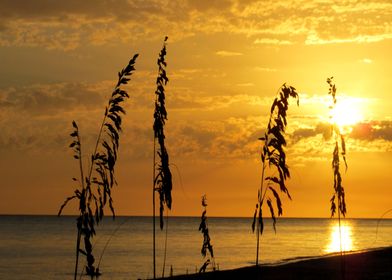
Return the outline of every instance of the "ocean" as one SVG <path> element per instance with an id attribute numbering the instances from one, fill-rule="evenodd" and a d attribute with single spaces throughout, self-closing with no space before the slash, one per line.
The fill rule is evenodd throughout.
<path id="1" fill-rule="evenodd" d="M 36 280 L 49 279 L 73 279 L 75 255 L 76 226 L 75 217 L 67 216 L 62 217 L 50 216 L 10 216 L 2 215 L 0 219 L 0 279 Z M 345 219 L 339 232 L 338 221 L 333 219 L 286 218 L 278 219 L 276 234 L 274 231 L 270 219 L 266 219 L 264 232 L 261 238 L 260 255 L 261 264 L 279 263 L 306 257 L 319 256 L 338 251 L 341 245 L 339 241 L 341 235 L 343 249 L 349 251 L 388 246 L 392 246 L 392 219 Z M 112 279 L 141 279 L 152 278 L 152 217 L 117 217 L 114 221 L 108 216 L 97 229 L 97 234 L 94 238 L 94 255 L 102 273 L 101 280 Z M 252 265 L 255 261 L 256 249 L 256 237 L 251 230 L 252 218 L 220 218 L 208 217 L 208 225 L 215 256 L 215 263 L 220 270 Z M 200 253 L 203 237 L 198 230 L 200 217 L 171 217 L 169 221 L 165 275 L 193 273 L 205 262 Z M 161 231 L 157 222 L 157 276 L 162 276 L 165 236 L 165 231 Z M 81 256 L 79 272 L 84 265 L 85 259 Z"/>

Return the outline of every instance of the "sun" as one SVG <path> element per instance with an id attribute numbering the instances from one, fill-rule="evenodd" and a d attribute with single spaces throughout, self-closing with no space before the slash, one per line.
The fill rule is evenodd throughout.
<path id="1" fill-rule="evenodd" d="M 341 128 L 347 127 L 363 121 L 363 116 L 360 104 L 357 99 L 353 98 L 346 98 L 344 99 L 338 100 L 334 107 L 331 111 L 331 118 L 330 120 L 332 124 L 336 124 Z"/>

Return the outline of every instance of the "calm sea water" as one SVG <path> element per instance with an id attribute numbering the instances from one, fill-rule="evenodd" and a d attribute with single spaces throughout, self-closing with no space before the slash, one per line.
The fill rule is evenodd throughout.
<path id="1" fill-rule="evenodd" d="M 72 279 L 74 266 L 76 230 L 75 217 L 35 216 L 0 216 L 0 279 L 30 279 Z M 345 250 L 358 250 L 392 245 L 392 220 L 354 219 L 345 220 L 340 233 L 336 226 L 338 221 L 329 219 L 287 219 L 283 218 L 278 220 L 277 233 L 274 233 L 269 220 L 266 221 L 265 230 L 261 240 L 261 263 L 270 263 L 286 261 L 287 259 L 323 255 L 329 253 L 340 249 L 339 236 L 342 236 Z M 113 222 L 109 217 L 98 229 L 94 242 L 94 254 L 103 274 L 100 279 L 143 279 L 152 277 L 152 241 L 151 232 L 152 228 L 151 217 L 117 217 Z M 256 239 L 251 232 L 251 218 L 208 218 L 209 226 L 216 262 L 221 270 L 254 264 Z M 200 252 L 202 241 L 202 235 L 198 230 L 200 219 L 196 217 L 174 217 L 169 220 L 168 248 L 165 273 L 168 277 L 171 266 L 174 274 L 194 273 L 203 262 Z M 161 276 L 163 261 L 164 231 L 157 230 L 157 273 Z M 102 253 L 106 243 L 106 250 Z"/>

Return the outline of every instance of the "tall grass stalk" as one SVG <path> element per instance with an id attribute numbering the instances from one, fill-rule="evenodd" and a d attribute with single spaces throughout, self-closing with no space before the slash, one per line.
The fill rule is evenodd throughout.
<path id="1" fill-rule="evenodd" d="M 342 134 L 338 125 L 334 121 L 332 124 L 332 130 L 334 142 L 333 158 L 332 162 L 332 166 L 334 178 L 334 182 L 333 186 L 334 190 L 332 197 L 330 200 L 331 204 L 331 216 L 333 217 L 338 209 L 338 214 L 339 222 L 341 214 L 344 218 L 346 214 L 345 192 L 344 188 L 342 184 L 342 177 L 340 171 L 340 159 L 341 157 L 345 165 L 346 172 L 348 167 L 346 159 L 346 148 L 344 134 Z M 333 81 L 333 77 L 327 79 L 327 83 L 329 84 L 329 90 L 328 94 L 331 95 L 333 103 L 330 107 L 332 110 L 336 105 L 337 101 L 336 96 L 336 87 Z M 338 206 L 336 206 L 336 199 L 338 203 Z"/>
<path id="2" fill-rule="evenodd" d="M 169 80 L 166 73 L 167 64 L 165 60 L 166 53 L 166 44 L 168 37 L 165 37 L 162 48 L 159 54 L 157 62 L 158 66 L 158 76 L 156 82 L 157 87 L 155 93 L 156 98 L 155 101 L 154 122 L 153 126 L 154 134 L 153 168 L 153 272 L 154 280 L 156 277 L 156 253 L 155 220 L 155 192 L 159 193 L 159 198 L 160 206 L 159 210 L 160 216 L 160 228 L 162 231 L 164 224 L 164 219 L 163 215 L 166 204 L 167 209 L 171 209 L 172 203 L 172 198 L 171 194 L 172 188 L 172 176 L 169 164 L 169 156 L 165 144 L 165 139 L 164 128 L 167 118 L 167 112 L 165 106 L 165 88 L 164 88 Z M 156 157 L 159 157 L 159 163 L 156 162 Z"/>
<path id="3" fill-rule="evenodd" d="M 118 81 L 105 109 L 103 119 L 100 127 L 95 146 L 87 172 L 84 172 L 82 145 L 79 129 L 77 123 L 73 120 L 73 131 L 70 135 L 73 139 L 70 145 L 74 152 L 74 157 L 78 162 L 80 174 L 80 179 L 73 178 L 77 185 L 73 195 L 67 198 L 59 209 L 58 216 L 61 216 L 62 211 L 69 201 L 76 199 L 79 201 L 79 214 L 77 221 L 76 260 L 75 264 L 74 279 L 76 280 L 78 272 L 79 254 L 85 255 L 87 260 L 86 273 L 92 278 L 100 276 L 99 268 L 95 268 L 94 264 L 95 260 L 92 250 L 92 239 L 96 234 L 95 227 L 103 220 L 104 214 L 104 208 L 108 204 L 114 219 L 115 215 L 111 193 L 113 186 L 117 184 L 115 177 L 115 165 L 118 155 L 119 141 L 119 137 L 121 130 L 122 119 L 121 115 L 126 114 L 121 104 L 130 97 L 127 92 L 121 88 L 130 81 L 130 77 L 135 69 L 134 67 L 138 53 L 129 62 L 127 66 L 118 73 Z M 82 237 L 84 242 L 84 250 L 80 245 Z"/>
<path id="4" fill-rule="evenodd" d="M 262 210 L 265 200 L 273 220 L 273 228 L 276 233 L 276 220 L 275 209 L 273 205 L 274 200 L 278 211 L 278 216 L 282 215 L 283 212 L 281 199 L 279 195 L 278 190 L 286 195 L 291 199 L 291 197 L 287 188 L 285 182 L 290 176 L 289 168 L 286 164 L 286 155 L 283 147 L 287 145 L 284 136 L 285 130 L 287 123 L 287 112 L 289 104 L 289 97 L 297 99 L 297 107 L 299 104 L 299 96 L 294 87 L 283 84 L 271 107 L 269 120 L 264 137 L 258 139 L 262 141 L 261 161 L 262 169 L 260 187 L 258 191 L 258 202 L 257 202 L 252 225 L 252 230 L 254 233 L 256 228 L 257 241 L 256 248 L 256 267 L 259 262 L 259 254 L 260 236 L 262 235 L 264 227 L 263 220 L 263 214 Z"/>
<path id="5" fill-rule="evenodd" d="M 207 200 L 206 195 L 203 195 L 201 205 L 202 203 L 203 210 L 201 218 L 201 222 L 199 226 L 199 231 L 201 231 L 203 235 L 203 242 L 201 250 L 201 254 L 206 259 L 208 252 L 211 258 L 212 259 L 209 258 L 204 262 L 199 271 L 199 273 L 205 272 L 207 268 L 208 265 L 212 263 L 213 270 L 215 270 L 215 261 L 214 256 L 213 247 L 211 244 L 211 239 L 209 233 L 208 225 L 207 220 Z"/>
<path id="6" fill-rule="evenodd" d="M 344 135 L 341 131 L 339 127 L 334 120 L 332 123 L 332 131 L 334 143 L 334 147 L 332 160 L 333 178 L 333 194 L 330 200 L 331 204 L 331 217 L 333 217 L 337 211 L 338 216 L 339 230 L 340 252 L 342 259 L 341 263 L 342 269 L 342 278 L 344 278 L 345 272 L 343 245 L 342 243 L 341 220 L 341 216 L 345 217 L 346 213 L 345 192 L 344 188 L 342 184 L 342 177 L 340 171 L 340 158 L 342 159 L 345 165 L 345 170 L 346 172 L 348 167 L 346 159 L 346 148 Z M 331 110 L 335 108 L 337 103 L 336 94 L 337 89 L 333 81 L 333 77 L 327 78 L 327 82 L 329 86 L 329 90 L 328 94 L 332 96 L 332 104 L 330 107 Z M 336 200 L 338 204 L 336 207 Z"/>

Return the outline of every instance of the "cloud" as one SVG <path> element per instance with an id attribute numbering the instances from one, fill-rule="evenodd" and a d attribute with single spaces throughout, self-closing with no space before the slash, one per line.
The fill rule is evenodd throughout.
<path id="1" fill-rule="evenodd" d="M 236 56 L 241 56 L 244 54 L 239 52 L 234 52 L 230 51 L 220 50 L 221 51 L 217 51 L 215 54 L 219 56 L 227 57 Z"/>
<path id="2" fill-rule="evenodd" d="M 277 69 L 273 68 L 263 67 L 254 67 L 254 70 L 264 72 L 277 72 Z"/>
<path id="3" fill-rule="evenodd" d="M 163 5 L 155 1 L 130 1 L 122 0 L 114 2 L 110 1 L 96 1 L 88 0 L 81 3 L 75 0 L 56 2 L 40 0 L 28 3 L 19 0 L 15 1 L 2 1 L 2 9 L 0 23 L 2 31 L 0 35 L 0 44 L 4 46 L 22 46 L 35 47 L 39 46 L 49 49 L 55 49 L 67 51 L 75 49 L 83 45 L 99 45 L 133 41 L 152 34 L 151 26 L 164 26 L 171 28 L 173 20 L 178 25 L 184 18 L 174 13 L 170 3 Z M 158 30 L 155 30 L 154 34 L 158 36 Z M 162 38 L 162 28 L 159 35 Z"/>
<path id="4" fill-rule="evenodd" d="M 261 39 L 257 39 L 252 43 L 256 44 L 271 45 L 289 45 L 293 44 L 293 43 L 287 40 L 272 39 L 268 38 L 259 38 Z"/>
<path id="5" fill-rule="evenodd" d="M 81 2 L 76 0 L 64 1 L 40 1 L 28 2 L 19 0 L 11 1 L 3 0 L 0 21 L 0 46 L 18 46 L 39 47 L 69 51 L 83 46 L 96 45 L 112 45 L 122 43 L 136 42 L 141 39 L 150 40 L 161 39 L 163 34 L 167 34 L 174 40 L 201 35 L 222 33 L 243 35 L 252 39 L 255 44 L 284 45 L 295 43 L 316 44 L 346 43 L 351 42 L 364 43 L 375 42 L 392 38 L 392 3 L 386 1 L 355 3 L 348 1 L 332 4 L 327 1 L 302 1 L 298 2 L 278 1 L 196 1 L 169 1 L 163 2 L 154 0 L 142 1 L 97 1 L 89 0 Z"/>
<path id="6" fill-rule="evenodd" d="M 207 1 L 186 1 L 190 8 L 192 9 L 192 8 L 200 12 L 213 11 L 224 9 L 230 9 L 232 5 L 232 1 L 230 0 L 211 0 Z"/>
<path id="7" fill-rule="evenodd" d="M 345 137 L 361 140 L 371 141 L 379 139 L 379 140 L 392 141 L 392 121 L 384 120 L 386 121 L 379 121 L 361 122 L 350 126 L 349 132 Z M 310 138 L 318 135 L 322 135 L 324 139 L 328 140 L 331 136 L 331 125 L 328 123 L 319 122 L 315 127 L 302 128 L 300 127 L 296 129 L 291 133 L 291 138 L 295 143 L 303 139 Z"/>
<path id="8" fill-rule="evenodd" d="M 303 164 L 306 162 L 311 161 L 326 160 L 330 155 L 333 145 L 331 137 L 331 126 L 327 123 L 320 122 L 313 127 L 298 127 L 286 134 L 287 140 L 288 138 L 290 156 L 295 164 Z M 357 123 L 351 127 L 351 132 L 345 135 L 346 148 L 349 155 L 351 152 L 387 152 L 392 151 L 392 121 L 373 121 L 371 122 Z"/>
<path id="9" fill-rule="evenodd" d="M 26 86 L 14 86 L 0 90 L 0 124 L 2 131 L 0 138 L 0 150 L 17 150 L 29 153 L 52 153 L 68 151 L 69 134 L 71 130 L 71 120 L 77 121 L 86 146 L 92 145 L 108 98 L 113 87 L 113 81 L 104 81 L 97 83 L 67 83 L 37 84 Z M 168 142 L 172 143 L 173 152 L 180 157 L 201 155 L 204 159 L 215 155 L 220 158 L 240 158 L 249 155 L 257 138 L 254 134 L 258 131 L 259 119 L 252 117 L 252 109 L 259 114 L 259 109 L 270 103 L 269 98 L 242 94 L 208 96 L 202 93 L 180 87 L 171 89 L 167 94 L 169 117 L 167 132 Z M 127 113 L 123 120 L 124 125 L 123 150 L 127 157 L 136 159 L 150 157 L 145 147 L 151 144 L 151 135 L 154 83 L 149 81 L 150 72 L 141 72 L 138 77 L 133 80 L 129 88 L 130 98 L 125 105 Z M 250 117 L 232 117 L 236 110 L 243 115 L 241 110 L 246 110 Z M 222 115 L 221 112 L 230 112 Z"/>
<path id="10" fill-rule="evenodd" d="M 27 86 L 15 86 L 0 90 L 0 124 L 2 131 L 0 138 L 1 150 L 16 149 L 26 152 L 40 153 L 45 152 L 68 151 L 70 124 L 72 120 L 77 120 L 87 146 L 93 143 L 106 102 L 113 86 L 112 80 L 98 83 L 66 83 L 38 84 Z M 195 90 L 182 86 L 175 86 L 167 92 L 167 104 L 169 113 L 167 132 L 168 147 L 173 147 L 171 152 L 177 157 L 184 158 L 190 157 L 226 159 L 243 159 L 257 157 L 260 143 L 257 139 L 261 136 L 267 121 L 271 98 L 245 94 L 216 94 L 212 96 L 204 92 Z M 146 150 L 151 143 L 151 133 L 154 85 L 153 81 L 154 75 L 147 71 L 141 71 L 139 76 L 133 80 L 129 91 L 131 96 L 125 105 L 127 114 L 124 118 L 122 151 L 128 159 L 148 158 L 150 154 Z M 296 158 L 303 160 L 307 157 L 315 159 L 322 158 L 325 153 L 329 153 L 323 145 L 330 137 L 331 131 L 329 123 L 320 121 L 318 116 L 306 111 L 306 104 L 313 105 L 321 100 L 319 96 L 304 96 L 301 101 L 304 110 L 301 115 L 295 114 L 290 110 L 290 119 L 287 134 L 288 145 L 287 150 Z M 389 150 L 392 145 L 392 121 L 385 120 L 359 123 L 352 127 L 351 134 L 347 135 L 350 150 L 377 149 Z M 184 73 L 200 73 L 194 69 L 189 69 Z"/>
<path id="11" fill-rule="evenodd" d="M 96 84 L 78 83 L 37 84 L 26 86 L 15 86 L 0 90 L 0 97 L 1 95 L 0 106 L 16 112 L 42 116 L 47 115 L 53 115 L 60 114 L 67 111 L 91 109 L 98 105 L 104 104 L 104 94 L 109 95 L 111 91 L 111 87 L 113 83 L 109 84 L 110 83 L 105 81 Z"/>
<path id="12" fill-rule="evenodd" d="M 191 111 L 195 110 L 202 111 L 216 111 L 222 109 L 228 109 L 238 107 L 243 109 L 258 106 L 258 108 L 262 107 L 266 107 L 270 105 L 271 99 L 269 98 L 251 95 L 243 94 L 223 95 L 219 95 L 211 96 L 193 92 L 183 89 L 178 89 L 173 92 L 171 97 L 170 104 L 171 108 L 175 110 L 182 110 Z M 249 87 L 253 84 L 248 84 L 237 85 L 244 87 Z"/>
<path id="13" fill-rule="evenodd" d="M 238 84 L 237 85 L 237 86 L 242 87 L 251 87 L 255 86 L 254 83 L 240 83 Z"/>
<path id="14" fill-rule="evenodd" d="M 257 158 L 257 154 L 259 143 L 258 138 L 261 134 L 259 124 L 261 119 L 252 117 L 240 118 L 229 117 L 218 121 L 213 120 L 181 122 L 176 124 L 171 133 L 173 137 L 168 137 L 171 147 L 175 147 L 171 152 L 177 157 L 190 157 L 208 159 L 214 158 L 217 159 L 236 159 Z"/>
<path id="15" fill-rule="evenodd" d="M 388 34 L 366 35 L 360 35 L 352 37 L 344 38 L 334 38 L 330 37 L 326 38 L 322 38 L 317 34 L 311 33 L 307 38 L 305 42 L 306 45 L 310 45 L 331 44 L 352 43 L 372 43 L 390 39 L 392 38 L 392 33 Z"/>
<path id="16" fill-rule="evenodd" d="M 368 64 L 372 64 L 373 62 L 373 60 L 368 58 L 363 58 L 365 59 L 359 60 L 363 63 Z"/>
<path id="17" fill-rule="evenodd" d="M 379 140 L 392 141 L 392 121 L 373 121 L 371 122 L 359 123 L 354 126 L 349 136 L 355 139 L 372 141 L 379 139 Z"/>
<path id="18" fill-rule="evenodd" d="M 315 127 L 311 128 L 298 128 L 291 133 L 289 137 L 290 137 L 293 142 L 295 143 L 303 139 L 314 137 L 318 135 L 320 135 L 326 140 L 330 139 L 332 135 L 332 132 L 330 124 L 319 122 Z"/>
<path id="19" fill-rule="evenodd" d="M 59 151 L 63 151 L 67 145 L 72 119 L 79 123 L 82 130 L 84 141 L 88 142 L 92 141 L 104 111 L 107 100 L 111 93 L 113 88 L 113 82 L 105 81 L 97 83 L 70 83 L 37 84 L 26 86 L 16 86 L 3 89 L 0 90 L 0 125 L 2 128 L 2 132 L 0 136 L 0 149 L 9 150 L 19 150 L 31 153 L 41 153 Z"/>

